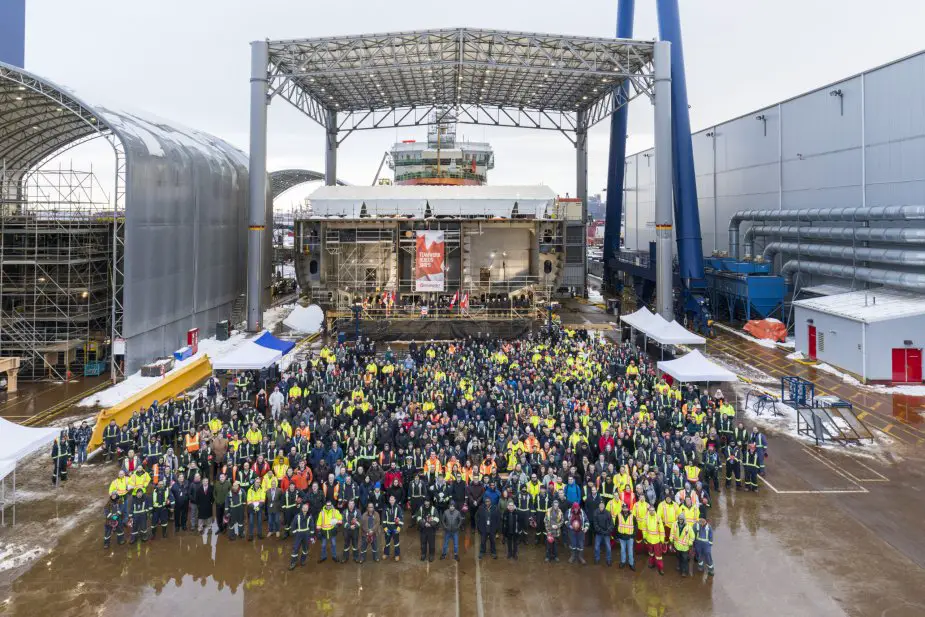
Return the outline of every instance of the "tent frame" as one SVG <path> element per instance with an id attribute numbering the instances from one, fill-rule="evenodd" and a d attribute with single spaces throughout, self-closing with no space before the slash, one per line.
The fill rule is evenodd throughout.
<path id="1" fill-rule="evenodd" d="M 5 512 L 8 503 L 6 487 L 6 476 L 0 479 L 0 527 L 6 527 Z M 15 526 L 16 522 L 16 471 L 18 463 L 14 462 L 13 470 L 11 474 L 12 478 L 12 498 L 10 502 L 12 510 L 12 521 L 11 526 Z"/>

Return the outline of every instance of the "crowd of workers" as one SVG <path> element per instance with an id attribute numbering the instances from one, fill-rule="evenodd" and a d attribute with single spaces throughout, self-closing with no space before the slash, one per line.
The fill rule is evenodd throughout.
<path id="1" fill-rule="evenodd" d="M 517 559 L 521 545 L 544 545 L 546 562 L 559 562 L 560 547 L 569 551 L 569 562 L 586 564 L 585 551 L 592 547 L 594 561 L 610 564 L 618 551 L 619 566 L 635 570 L 637 551 L 648 557 L 648 566 L 664 574 L 663 556 L 674 554 L 682 577 L 697 569 L 713 575 L 711 505 L 721 485 L 758 492 L 758 475 L 765 472 L 766 435 L 735 421 L 735 409 L 719 391 L 712 395 L 692 385 L 675 386 L 657 377 L 653 364 L 636 345 L 557 328 L 540 336 L 511 341 L 471 339 L 449 343 L 412 344 L 404 357 L 370 355 L 369 348 L 327 347 L 283 373 L 245 373 L 230 380 L 223 389 L 215 377 L 196 398 L 170 402 L 137 412 L 122 427 L 111 422 L 103 434 L 106 455 L 119 462 L 118 475 L 110 484 L 103 545 L 168 537 L 168 530 L 227 533 L 229 539 L 292 538 L 290 569 L 305 563 L 312 543 L 320 541 L 320 561 L 401 559 L 401 536 L 412 526 L 420 536 L 421 560 L 435 560 L 438 532 L 442 534 L 441 559 L 459 556 L 459 535 L 469 529 L 479 535 L 479 556 L 497 558 L 496 537 L 501 537 L 509 559 Z"/>

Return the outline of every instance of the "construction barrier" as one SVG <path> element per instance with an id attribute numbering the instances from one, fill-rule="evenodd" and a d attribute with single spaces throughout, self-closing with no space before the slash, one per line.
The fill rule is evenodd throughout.
<path id="1" fill-rule="evenodd" d="M 134 411 L 150 407 L 154 401 L 163 402 L 173 398 L 205 380 L 212 374 L 212 366 L 208 356 L 204 355 L 200 358 L 174 372 L 167 375 L 162 379 L 111 408 L 105 409 L 99 413 L 89 446 L 90 451 L 103 444 L 103 431 L 113 418 L 119 426 L 128 421 Z"/>

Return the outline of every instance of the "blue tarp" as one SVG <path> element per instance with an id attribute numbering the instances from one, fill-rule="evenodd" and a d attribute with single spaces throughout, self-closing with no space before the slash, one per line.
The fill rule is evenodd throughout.
<path id="1" fill-rule="evenodd" d="M 280 351 L 284 355 L 293 349 L 296 344 L 293 342 L 281 340 L 274 336 L 269 331 L 265 331 L 262 335 L 252 342 L 263 347 Z"/>

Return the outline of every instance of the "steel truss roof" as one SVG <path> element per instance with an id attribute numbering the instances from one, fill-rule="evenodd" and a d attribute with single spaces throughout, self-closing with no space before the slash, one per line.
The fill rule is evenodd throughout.
<path id="1" fill-rule="evenodd" d="M 437 120 L 452 113 L 460 123 L 558 130 L 567 133 L 583 132 L 641 94 L 652 96 L 654 42 L 459 28 L 295 40 L 269 41 L 268 94 L 283 98 L 327 129 L 329 133 L 340 132 L 339 142 L 356 130 L 433 124 L 432 112 L 437 111 Z"/>
<path id="2" fill-rule="evenodd" d="M 270 191 L 271 199 L 275 199 L 281 194 L 298 185 L 314 181 L 322 181 L 326 178 L 323 173 L 310 170 L 298 169 L 287 169 L 269 173 Z M 347 185 L 342 181 L 337 179 L 337 185 Z"/>

